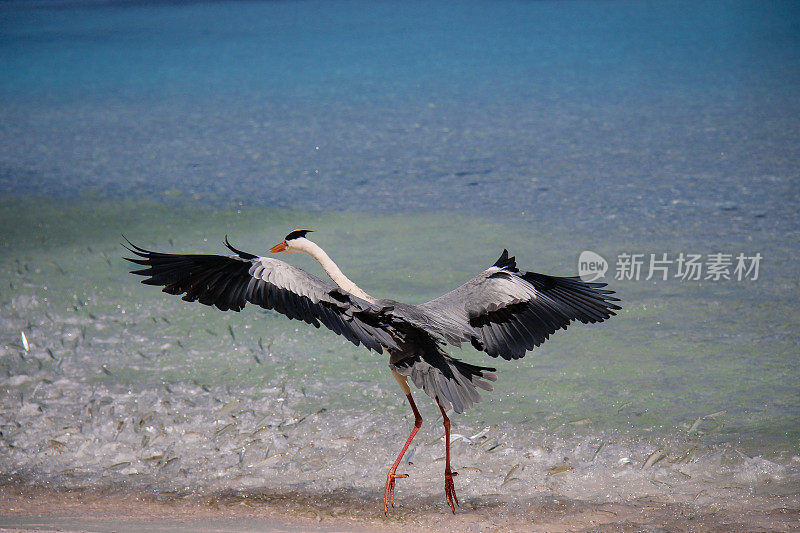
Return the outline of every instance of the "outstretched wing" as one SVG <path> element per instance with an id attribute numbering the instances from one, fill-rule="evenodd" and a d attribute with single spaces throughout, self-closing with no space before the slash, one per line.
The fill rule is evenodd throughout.
<path id="1" fill-rule="evenodd" d="M 357 345 L 361 344 L 382 354 L 382 346 L 396 347 L 396 343 L 380 326 L 380 313 L 382 309 L 304 271 L 277 259 L 256 256 L 236 249 L 225 238 L 225 245 L 234 253 L 230 255 L 190 255 L 153 252 L 134 245 L 128 241 L 126 248 L 137 256 L 126 260 L 147 267 L 130 273 L 147 276 L 141 283 L 163 287 L 163 292 L 176 295 L 183 295 L 182 299 L 216 307 L 223 311 L 240 311 L 247 302 L 282 313 L 291 319 L 302 320 L 317 327 L 321 324 Z"/>
<path id="2" fill-rule="evenodd" d="M 449 332 L 444 338 L 453 344 L 452 335 L 459 333 L 462 341 L 470 341 L 476 349 L 484 351 L 493 357 L 501 356 L 505 359 L 520 359 L 528 351 L 541 344 L 559 329 L 566 329 L 571 322 L 577 320 L 584 323 L 603 322 L 621 308 L 615 304 L 619 299 L 611 296 L 615 292 L 601 289 L 607 284 L 583 282 L 579 277 L 558 277 L 529 272 L 521 272 L 516 267 L 515 259 L 505 251 L 493 266 L 447 294 L 418 306 L 441 330 Z"/>

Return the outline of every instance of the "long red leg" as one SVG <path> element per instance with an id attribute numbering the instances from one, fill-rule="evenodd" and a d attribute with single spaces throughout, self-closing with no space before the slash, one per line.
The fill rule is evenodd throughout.
<path id="1" fill-rule="evenodd" d="M 384 495 L 384 510 L 387 515 L 389 502 L 394 508 L 394 500 L 395 480 L 399 478 L 407 478 L 408 474 L 396 474 L 395 472 L 414 437 L 422 425 L 422 418 L 410 393 L 407 393 L 406 396 L 414 414 L 415 418 L 414 426 L 408 438 L 394 463 L 388 472 Z"/>
<path id="2" fill-rule="evenodd" d="M 444 409 L 437 399 L 437 404 L 439 407 L 443 417 L 443 423 L 445 431 L 446 449 L 446 466 L 444 474 L 445 480 L 445 492 L 447 501 L 450 506 L 453 513 L 455 513 L 455 505 L 459 505 L 454 486 L 453 478 L 459 474 L 451 470 L 450 461 L 450 421 L 446 414 Z"/>

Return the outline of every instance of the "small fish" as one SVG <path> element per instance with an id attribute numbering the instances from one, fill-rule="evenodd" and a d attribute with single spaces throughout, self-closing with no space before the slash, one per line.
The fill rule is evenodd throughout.
<path id="1" fill-rule="evenodd" d="M 250 437 L 253 438 L 257 436 L 261 433 L 267 430 L 272 428 L 272 426 L 270 425 L 266 425 L 260 427 L 254 431 L 250 434 Z"/>
<path id="2" fill-rule="evenodd" d="M 234 331 L 232 325 L 229 324 L 228 326 L 228 330 L 231 337 L 234 342 L 236 341 Z"/>
<path id="3" fill-rule="evenodd" d="M 231 430 L 236 426 L 236 422 L 231 422 L 218 430 L 215 432 L 215 436 L 218 437 Z"/>
<path id="4" fill-rule="evenodd" d="M 279 428 L 287 427 L 300 424 L 302 422 L 307 418 L 313 414 L 321 414 L 327 410 L 323 408 L 313 413 L 309 413 L 299 418 L 295 418 L 294 420 L 290 420 L 287 422 L 283 422 L 278 425 L 278 429 Z"/>
<path id="5" fill-rule="evenodd" d="M 24 331 L 21 331 L 21 334 L 22 344 L 26 352 L 30 352 L 30 347 L 29 343 Z"/>
<path id="6" fill-rule="evenodd" d="M 405 462 L 410 465 L 413 464 L 412 459 L 416 451 L 417 447 L 416 446 L 408 451 Z"/>
<path id="7" fill-rule="evenodd" d="M 626 402 L 617 409 L 618 414 L 619 413 L 625 409 L 627 407 L 631 406 L 633 402 Z"/>
<path id="8" fill-rule="evenodd" d="M 699 416 L 694 422 L 689 429 L 687 433 L 688 434 L 690 435 L 696 431 L 700 425 L 700 424 L 704 417 L 703 416 Z"/>
<path id="9" fill-rule="evenodd" d="M 193 383 L 198 386 L 204 391 L 208 393 L 212 392 L 211 391 L 211 389 L 206 385 L 196 380 L 192 380 L 192 384 Z"/>
<path id="10" fill-rule="evenodd" d="M 104 373 L 109 376 L 113 376 L 113 373 L 105 366 L 107 365 L 102 365 L 100 368 L 103 372 Z"/>
<path id="11" fill-rule="evenodd" d="M 451 444 L 459 440 L 463 440 L 471 445 L 473 441 L 468 437 L 464 435 L 455 433 L 451 435 Z"/>
<path id="12" fill-rule="evenodd" d="M 684 454 L 673 460 L 669 461 L 674 464 L 677 463 L 681 463 L 687 460 L 691 455 L 697 448 L 697 446 L 696 445 L 687 449 L 684 453 Z"/>
<path id="13" fill-rule="evenodd" d="M 614 512 L 609 510 L 599 509 L 595 509 L 596 512 L 605 513 L 611 516 L 618 516 L 618 514 Z"/>
<path id="14" fill-rule="evenodd" d="M 559 465 L 544 469 L 548 476 L 555 475 L 574 470 L 574 467 L 567 465 Z"/>
<path id="15" fill-rule="evenodd" d="M 468 438 L 472 441 L 485 437 L 488 433 L 493 427 L 496 427 L 496 425 L 491 425 L 493 426 L 488 426 L 483 429 L 483 430 Z"/>
<path id="16" fill-rule="evenodd" d="M 204 440 L 202 441 L 208 440 L 208 437 L 204 434 L 199 432 L 193 431 L 185 431 L 182 435 L 187 438 L 193 440 Z"/>
<path id="17" fill-rule="evenodd" d="M 728 412 L 726 410 L 722 410 L 710 414 L 699 416 L 688 430 L 687 434 L 690 435 L 696 431 L 697 431 L 700 425 L 703 420 L 709 418 L 714 419 L 721 415 L 722 415 Z"/>
<path id="18" fill-rule="evenodd" d="M 504 445 L 503 443 L 498 443 L 494 445 L 486 450 L 486 452 L 491 452 L 496 449 Z"/>
<path id="19" fill-rule="evenodd" d="M 642 469 L 653 466 L 658 462 L 666 457 L 663 448 L 659 448 L 650 454 L 643 464 Z"/>
<path id="20" fill-rule="evenodd" d="M 57 453 L 61 453 L 67 449 L 67 445 L 64 443 L 54 439 L 50 439 L 48 444 L 47 449 L 54 449 Z"/>
<path id="21" fill-rule="evenodd" d="M 241 399 L 237 399 L 224 404 L 220 410 L 220 415 L 226 415 L 232 413 L 234 409 L 236 409 L 241 403 Z"/>
<path id="22" fill-rule="evenodd" d="M 155 411 L 151 411 L 141 417 L 137 422 L 138 427 L 142 427 L 146 425 L 151 420 L 156 416 L 156 412 Z"/>
<path id="23" fill-rule="evenodd" d="M 289 451 L 286 452 L 272 455 L 265 458 L 252 464 L 248 465 L 248 468 L 255 468 L 263 466 L 281 457 L 289 455 Z"/>
<path id="24" fill-rule="evenodd" d="M 592 458 L 591 461 L 593 462 L 599 453 L 602 448 L 604 447 L 605 443 L 603 440 L 600 444 L 594 453 Z"/>
<path id="25" fill-rule="evenodd" d="M 503 484 L 501 484 L 501 486 L 505 484 L 516 470 L 520 466 L 519 462 L 512 467 L 506 475 L 504 479 Z"/>

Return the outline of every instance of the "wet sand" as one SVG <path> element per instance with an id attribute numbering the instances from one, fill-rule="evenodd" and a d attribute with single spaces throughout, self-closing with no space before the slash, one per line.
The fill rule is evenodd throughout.
<path id="1" fill-rule="evenodd" d="M 326 494 L 261 490 L 221 492 L 209 495 L 162 493 L 145 495 L 116 490 L 75 489 L 61 490 L 15 485 L 0 487 L 0 531 L 162 531 L 167 532 L 200 531 L 405 531 L 548 531 L 800 531 L 800 498 L 795 494 L 775 499 L 773 507 L 760 509 L 738 506 L 729 508 L 670 503 L 649 499 L 600 504 L 571 500 L 549 493 L 521 502 L 510 503 L 490 498 L 467 498 L 454 516 L 437 497 L 405 496 L 387 517 L 382 514 L 379 493 L 339 490 Z"/>

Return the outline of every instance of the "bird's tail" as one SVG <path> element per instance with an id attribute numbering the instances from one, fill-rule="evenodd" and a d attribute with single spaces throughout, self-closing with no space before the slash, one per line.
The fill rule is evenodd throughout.
<path id="1" fill-rule="evenodd" d="M 457 413 L 462 413 L 473 405 L 481 400 L 478 388 L 488 391 L 493 391 L 492 383 L 498 379 L 494 368 L 477 366 L 458 360 L 438 349 L 434 354 L 427 353 L 423 356 L 418 355 L 406 358 L 390 365 L 394 370 L 410 379 L 416 387 L 420 388 L 433 399 L 438 401 L 445 410 L 453 409 Z"/>

